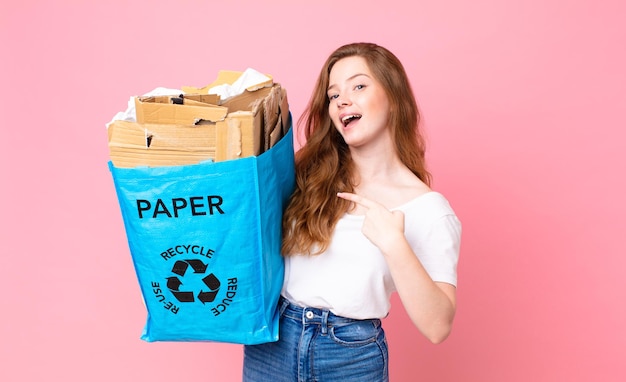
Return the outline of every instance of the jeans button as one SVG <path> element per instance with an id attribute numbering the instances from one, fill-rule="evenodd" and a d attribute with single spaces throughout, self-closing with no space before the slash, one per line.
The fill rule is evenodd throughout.
<path id="1" fill-rule="evenodd" d="M 312 311 L 308 311 L 305 313 L 305 317 L 308 319 L 312 319 L 314 317 L 314 313 Z"/>

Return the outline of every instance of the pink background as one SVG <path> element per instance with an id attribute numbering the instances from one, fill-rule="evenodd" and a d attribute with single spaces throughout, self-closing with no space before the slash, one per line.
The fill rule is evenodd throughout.
<path id="1" fill-rule="evenodd" d="M 423 112 L 435 188 L 447 195 L 464 224 L 457 317 L 453 334 L 443 345 L 430 345 L 413 329 L 396 298 L 386 324 L 391 350 L 391 375 L 393 381 L 626 381 L 624 354 L 626 335 L 625 229 L 626 109 L 626 4 L 623 0 L 575 1 L 540 0 L 344 1 L 182 1 L 49 1 L 23 0 L 0 4 L 0 85 L 0 175 L 1 179 L 0 372 L 1 381 L 239 381 L 243 354 L 239 345 L 208 343 L 145 343 L 139 339 L 145 315 L 110 174 L 105 125 L 115 113 L 126 108 L 128 98 L 159 86 L 208 85 L 219 69 L 242 70 L 249 67 L 271 74 L 288 89 L 292 113 L 299 118 L 324 59 L 336 46 L 353 41 L 373 41 L 390 48 L 405 64 Z"/>

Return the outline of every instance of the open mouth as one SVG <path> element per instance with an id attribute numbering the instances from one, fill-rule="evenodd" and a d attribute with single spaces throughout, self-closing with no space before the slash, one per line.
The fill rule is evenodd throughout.
<path id="1" fill-rule="evenodd" d="M 351 123 L 361 118 L 362 116 L 363 115 L 355 114 L 353 115 L 348 115 L 342 118 L 342 122 L 345 128 L 346 125 L 347 126 Z"/>

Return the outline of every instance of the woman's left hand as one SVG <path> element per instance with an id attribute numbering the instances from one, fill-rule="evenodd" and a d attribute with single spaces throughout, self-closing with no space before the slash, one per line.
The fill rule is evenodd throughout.
<path id="1" fill-rule="evenodd" d="M 362 228 L 363 234 L 384 253 L 388 253 L 388 248 L 399 240 L 404 239 L 404 212 L 396 210 L 391 211 L 381 204 L 353 193 L 339 192 L 337 196 L 357 204 L 365 209 L 365 217 Z"/>

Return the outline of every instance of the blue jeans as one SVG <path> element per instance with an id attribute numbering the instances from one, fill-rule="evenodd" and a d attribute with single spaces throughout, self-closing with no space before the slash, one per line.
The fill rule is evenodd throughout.
<path id="1" fill-rule="evenodd" d="M 357 320 L 337 316 L 327 310 L 312 308 L 302 308 L 290 303 L 282 297 L 279 303 L 281 317 L 279 330 L 280 336 L 279 341 L 257 345 L 248 345 L 244 347 L 243 382 L 388 382 L 388 350 L 384 332 L 379 319 Z"/>

